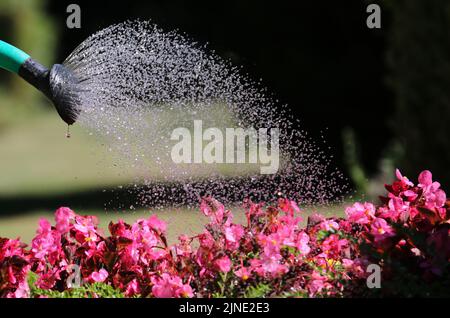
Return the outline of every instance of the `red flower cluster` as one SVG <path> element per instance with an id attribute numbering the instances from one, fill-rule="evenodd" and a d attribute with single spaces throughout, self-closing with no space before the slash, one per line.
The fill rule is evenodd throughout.
<path id="1" fill-rule="evenodd" d="M 370 203 L 357 203 L 346 209 L 347 218 L 325 218 L 319 215 L 310 216 L 306 229 L 301 227 L 301 212 L 296 203 L 287 199 L 280 199 L 277 205 L 267 207 L 247 201 L 244 206 L 247 221 L 244 225 L 233 223 L 233 214 L 214 198 L 203 198 L 200 207 L 201 212 L 210 218 L 202 233 L 192 237 L 181 235 L 177 244 L 169 246 L 166 239 L 166 224 L 154 216 L 139 220 L 130 225 L 120 221 L 109 225 L 110 236 L 106 236 L 98 229 L 96 217 L 78 215 L 68 208 L 59 208 L 55 214 L 55 227 L 43 218 L 29 250 L 17 240 L 0 239 L 0 297 L 30 297 L 26 274 L 31 271 L 37 274 L 36 286 L 41 289 L 64 291 L 83 283 L 100 282 L 121 290 L 126 296 L 181 297 L 240 297 L 253 295 L 278 296 L 316 297 L 325 296 L 358 296 L 371 295 L 366 285 L 366 269 L 369 264 L 377 264 L 382 268 L 383 284 L 401 283 L 406 269 L 409 279 L 428 282 L 449 280 L 450 248 L 450 209 L 445 194 L 427 171 L 421 172 L 417 187 L 397 171 L 397 181 L 387 187 L 388 195 L 382 198 L 382 205 L 376 207 Z M 385 294 L 396 294 L 390 289 Z"/>

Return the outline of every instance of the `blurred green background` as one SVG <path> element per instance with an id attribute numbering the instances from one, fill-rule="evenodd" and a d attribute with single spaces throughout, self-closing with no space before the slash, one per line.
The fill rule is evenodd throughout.
<path id="1" fill-rule="evenodd" d="M 81 41 L 94 32 L 113 23 L 133 18 L 151 19 L 166 30 L 179 29 L 201 43 L 208 42 L 217 53 L 248 71 L 253 78 L 260 79 L 283 102 L 289 104 L 293 112 L 317 138 L 323 134 L 335 156 L 336 164 L 349 178 L 358 196 L 371 199 L 381 192 L 384 183 L 391 181 L 394 167 L 399 167 L 406 175 L 414 176 L 421 170 L 429 168 L 444 186 L 450 186 L 450 128 L 450 3 L 445 0 L 415 1 L 373 1 L 351 0 L 344 3 L 304 1 L 269 1 L 263 4 L 257 1 L 152 1 L 124 3 L 111 1 L 0 0 L 0 38 L 17 46 L 45 65 L 61 62 Z M 48 101 L 17 76 L 0 71 L 0 236 L 30 235 L 40 215 L 49 215 L 59 206 L 68 205 L 84 214 L 105 214 L 104 203 L 111 199 L 111 190 L 132 181 L 135 176 L 119 168 L 106 152 L 103 143 L 76 125 L 71 128 L 71 138 L 66 138 L 66 127 Z M 169 209 L 157 212 L 182 229 L 184 224 L 194 229 L 198 226 L 195 212 Z M 369 31 L 365 24 L 367 4 L 379 3 L 382 8 L 382 29 Z M 82 7 L 82 29 L 68 29 L 65 24 L 67 5 L 74 2 Z M 123 216 L 133 219 L 148 213 L 140 210 Z M 106 216 L 104 222 L 118 215 Z"/>

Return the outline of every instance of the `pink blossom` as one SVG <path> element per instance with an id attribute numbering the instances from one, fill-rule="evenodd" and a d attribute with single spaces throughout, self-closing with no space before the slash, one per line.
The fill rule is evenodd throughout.
<path id="1" fill-rule="evenodd" d="M 147 223 L 150 227 L 156 231 L 163 233 L 166 231 L 167 225 L 164 221 L 157 219 L 159 218 L 155 215 L 152 215 L 147 221 Z"/>
<path id="2" fill-rule="evenodd" d="M 414 186 L 414 185 L 407 177 L 402 175 L 399 169 L 396 169 L 395 173 L 398 180 L 404 184 L 408 186 Z"/>
<path id="3" fill-rule="evenodd" d="M 244 281 L 248 280 L 249 279 L 251 275 L 251 271 L 248 267 L 242 266 L 239 269 L 234 272 L 236 276 L 240 278 Z"/>
<path id="4" fill-rule="evenodd" d="M 423 188 L 423 194 L 425 198 L 425 207 L 429 209 L 440 208 L 444 206 L 446 199 L 446 195 L 444 191 L 440 189 L 440 182 L 432 182 L 432 175 L 430 171 L 426 170 L 421 172 L 418 179 L 419 182 L 418 187 Z"/>
<path id="5" fill-rule="evenodd" d="M 9 298 L 29 298 L 30 294 L 30 289 L 28 284 L 26 280 L 22 280 L 24 281 L 19 282 L 17 289 L 13 292 L 8 293 L 6 297 Z"/>
<path id="6" fill-rule="evenodd" d="M 280 198 L 278 202 L 278 204 L 281 210 L 285 212 L 287 215 L 294 216 L 295 213 L 299 213 L 300 211 L 300 210 L 296 202 L 285 198 Z"/>
<path id="7" fill-rule="evenodd" d="M 322 290 L 326 289 L 330 286 L 327 282 L 327 278 L 316 271 L 313 271 L 312 276 L 311 274 L 311 279 L 308 285 L 308 289 L 310 293 L 311 296 L 313 296 L 321 292 L 322 292 Z"/>
<path id="8" fill-rule="evenodd" d="M 386 238 L 391 237 L 394 235 L 394 231 L 390 225 L 384 219 L 380 218 L 376 218 L 374 222 L 372 222 L 371 227 L 371 233 L 374 237 L 375 238 L 375 242 L 377 242 Z"/>
<path id="9" fill-rule="evenodd" d="M 129 297 L 136 295 L 141 293 L 141 289 L 138 282 L 137 283 L 137 279 L 133 279 L 131 282 L 130 281 L 126 287 L 125 294 L 125 295 Z"/>
<path id="10" fill-rule="evenodd" d="M 319 228 L 326 231 L 335 231 L 339 229 L 339 224 L 334 220 L 330 220 L 326 219 L 319 223 Z"/>
<path id="11" fill-rule="evenodd" d="M 224 228 L 225 238 L 226 238 L 228 242 L 234 243 L 239 242 L 239 241 L 244 234 L 244 230 L 243 230 L 242 226 L 238 225 L 231 225 L 233 226 L 228 226 Z"/>
<path id="12" fill-rule="evenodd" d="M 152 281 L 153 285 L 152 290 L 153 295 L 158 298 L 170 298 L 175 296 L 175 291 L 173 279 L 169 274 L 165 273 L 163 273 L 160 278 L 152 277 Z"/>
<path id="13" fill-rule="evenodd" d="M 96 230 L 96 226 L 98 222 L 95 216 L 88 216 L 84 217 L 80 216 L 75 216 L 75 221 L 74 228 L 78 231 L 84 234 L 88 234 L 90 232 L 95 232 Z"/>
<path id="14" fill-rule="evenodd" d="M 348 245 L 348 240 L 346 239 L 341 239 L 337 234 L 333 234 L 329 236 L 322 242 L 322 249 L 327 255 L 334 256 L 338 256 L 341 251 L 344 248 Z"/>
<path id="15" fill-rule="evenodd" d="M 305 292 L 310 296 L 342 296 L 365 289 L 366 267 L 373 263 L 381 265 L 386 281 L 393 275 L 398 275 L 400 265 L 402 274 L 406 268 L 413 277 L 432 283 L 447 279 L 446 269 L 450 255 L 450 209 L 445 203 L 447 199 L 438 182 L 433 182 L 431 172 L 425 171 L 419 176 L 419 185 L 415 186 L 397 170 L 397 180 L 391 185 L 386 185 L 388 193 L 377 207 L 370 203 L 356 203 L 346 209 L 347 218 L 310 217 L 306 229 L 301 224 L 301 219 L 295 216 L 299 211 L 295 202 L 283 198 L 275 205 L 245 201 L 247 225 L 233 224 L 233 214 L 214 198 L 204 198 L 200 210 L 211 219 L 201 233 L 193 236 L 181 235 L 178 244 L 169 246 L 165 238 L 166 224 L 155 216 L 128 224 L 120 220 L 109 225 L 110 237 L 100 234 L 95 217 L 77 215 L 69 208 L 59 208 L 55 214 L 56 226 L 42 219 L 29 249 L 18 240 L 0 239 L 0 297 L 29 297 L 30 293 L 27 278 L 31 270 L 37 274 L 37 288 L 57 291 L 71 288 L 66 280 L 75 263 L 79 265 L 82 280 L 88 282 L 103 282 L 121 290 L 127 297 L 139 295 L 143 297 L 211 297 L 219 292 L 227 296 L 240 296 L 249 288 L 260 282 L 271 285 L 270 296 L 281 296 L 289 292 Z M 223 287 L 215 283 L 221 273 L 231 273 Z M 239 264 L 233 264 L 233 260 L 239 260 Z"/>
<path id="16" fill-rule="evenodd" d="M 226 273 L 230 271 L 231 269 L 231 265 L 232 265 L 231 261 L 228 256 L 223 256 L 215 261 L 216 266 L 217 266 L 220 271 Z"/>
<path id="17" fill-rule="evenodd" d="M 186 298 L 190 298 L 194 296 L 193 290 L 189 284 L 183 284 L 181 287 L 177 288 L 175 293 L 177 297 Z"/>
<path id="18" fill-rule="evenodd" d="M 309 240 L 309 236 L 304 232 L 300 232 L 298 235 L 296 242 L 296 248 L 300 251 L 303 256 L 305 256 L 309 253 L 311 249 L 308 244 Z"/>
<path id="19" fill-rule="evenodd" d="M 346 208 L 345 211 L 348 220 L 351 222 L 359 224 L 366 224 L 370 223 L 375 216 L 375 208 L 373 204 L 368 202 L 362 203 L 356 202 L 351 206 Z"/>
<path id="20" fill-rule="evenodd" d="M 75 218 L 75 213 L 69 208 L 65 207 L 61 207 L 56 210 L 55 214 L 56 228 L 60 233 L 64 233 L 68 232 L 70 226 L 70 222 Z"/>
<path id="21" fill-rule="evenodd" d="M 224 231 L 225 237 L 227 244 L 228 249 L 233 250 L 235 250 L 239 248 L 239 242 L 242 237 L 243 237 L 244 233 L 244 231 L 241 225 L 236 225 L 232 224 L 234 225 L 224 227 Z"/>
<path id="22" fill-rule="evenodd" d="M 92 272 L 89 278 L 90 278 L 91 281 L 98 282 L 103 282 L 107 279 L 108 275 L 108 273 L 105 269 L 101 268 L 98 272 Z"/>
<path id="23" fill-rule="evenodd" d="M 158 298 L 184 297 L 192 297 L 193 293 L 192 288 L 187 284 L 183 284 L 181 278 L 177 276 L 173 276 L 167 273 L 163 273 L 160 278 L 156 277 L 152 277 L 151 281 L 153 285 L 152 290 L 153 295 Z"/>
<path id="24" fill-rule="evenodd" d="M 260 259 L 254 259 L 250 261 L 250 266 L 252 271 L 256 272 L 260 276 L 264 276 L 267 274 L 274 277 L 282 275 L 288 272 L 289 268 L 285 264 L 281 264 L 282 257 L 279 253 L 274 253 L 269 255 L 263 254 Z"/>
<path id="25" fill-rule="evenodd" d="M 205 197 L 207 198 L 203 198 L 200 205 L 200 209 L 202 213 L 206 216 L 210 217 L 212 223 L 221 223 L 223 220 L 225 214 L 226 214 L 224 206 L 221 203 L 214 199 L 210 197 Z"/>

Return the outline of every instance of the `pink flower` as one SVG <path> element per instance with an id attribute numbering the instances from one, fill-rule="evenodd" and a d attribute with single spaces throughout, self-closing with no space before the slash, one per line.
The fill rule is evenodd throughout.
<path id="1" fill-rule="evenodd" d="M 147 223 L 150 227 L 156 231 L 163 233 L 166 231 L 167 226 L 165 222 L 161 220 L 160 221 L 156 215 L 152 215 L 147 221 Z"/>
<path id="2" fill-rule="evenodd" d="M 9 298 L 29 298 L 30 296 L 30 289 L 28 284 L 26 280 L 22 280 L 24 281 L 19 282 L 17 289 L 13 292 L 8 293 L 6 297 Z"/>
<path id="3" fill-rule="evenodd" d="M 231 225 L 224 228 L 225 237 L 228 242 L 235 243 L 239 242 L 244 233 L 244 231 L 241 225 Z"/>
<path id="4" fill-rule="evenodd" d="M 215 261 L 215 263 L 218 268 L 221 272 L 226 273 L 230 271 L 231 269 L 231 265 L 232 265 L 231 261 L 228 256 L 223 256 Z"/>
<path id="5" fill-rule="evenodd" d="M 75 218 L 75 214 L 70 208 L 64 207 L 60 207 L 60 208 L 56 210 L 55 214 L 56 228 L 60 233 L 64 233 L 68 232 L 70 226 L 70 222 Z"/>
<path id="6" fill-rule="evenodd" d="M 338 256 L 341 251 L 344 248 L 348 245 L 348 240 L 344 239 L 340 239 L 338 235 L 334 234 L 333 234 L 329 236 L 322 242 L 322 249 L 327 255 L 332 256 Z"/>
<path id="7" fill-rule="evenodd" d="M 342 264 L 344 268 L 351 268 L 353 266 L 354 262 L 353 260 L 345 258 L 342 259 Z"/>
<path id="8" fill-rule="evenodd" d="M 177 289 L 175 293 L 177 297 L 186 298 L 190 298 L 194 296 L 193 290 L 189 284 L 185 284 L 183 285 Z"/>
<path id="9" fill-rule="evenodd" d="M 300 211 L 299 207 L 298 206 L 295 201 L 289 200 L 285 198 L 280 198 L 278 201 L 278 205 L 280 209 L 288 215 L 293 216 L 294 216 L 295 213 L 299 213 Z"/>
<path id="10" fill-rule="evenodd" d="M 310 296 L 313 296 L 321 292 L 325 289 L 329 288 L 331 285 L 327 282 L 327 278 L 316 271 L 312 271 L 311 279 L 307 287 L 310 293 Z"/>
<path id="11" fill-rule="evenodd" d="M 152 277 L 152 281 L 153 285 L 152 290 L 153 295 L 158 298 L 170 298 L 175 296 L 175 290 L 172 277 L 168 274 L 167 273 L 163 273 L 160 278 Z"/>
<path id="12" fill-rule="evenodd" d="M 296 242 L 296 248 L 300 251 L 303 256 L 306 256 L 310 251 L 311 250 L 308 244 L 309 240 L 309 236 L 304 232 L 300 232 L 298 235 Z"/>
<path id="13" fill-rule="evenodd" d="M 400 196 L 406 191 L 413 187 L 414 185 L 407 177 L 403 176 L 402 175 L 398 169 L 396 171 L 396 175 L 398 180 L 393 182 L 392 185 L 385 185 L 386 188 L 389 192 L 388 196 L 390 197 L 395 196 Z"/>
<path id="14" fill-rule="evenodd" d="M 326 219 L 319 223 L 319 228 L 326 231 L 334 231 L 339 229 L 339 224 L 334 220 L 330 220 Z"/>
<path id="15" fill-rule="evenodd" d="M 88 216 L 84 217 L 80 216 L 75 216 L 75 221 L 74 228 L 78 231 L 84 234 L 88 234 L 90 232 L 95 232 L 96 230 L 96 226 L 98 223 L 97 218 L 94 216 Z"/>
<path id="16" fill-rule="evenodd" d="M 176 255 L 185 257 L 189 257 L 192 252 L 192 248 L 190 244 L 190 238 L 186 235 L 182 234 L 184 235 L 180 235 L 179 238 L 180 243 L 174 246 L 174 248 Z"/>
<path id="17" fill-rule="evenodd" d="M 440 208 L 444 206 L 446 199 L 446 195 L 444 191 L 440 189 L 440 182 L 432 182 L 432 175 L 430 171 L 426 170 L 421 172 L 418 179 L 419 182 L 418 187 L 423 189 L 423 194 L 425 198 L 425 207 L 429 209 Z"/>
<path id="18" fill-rule="evenodd" d="M 60 236 L 59 232 L 53 231 L 49 222 L 44 219 L 40 219 L 39 223 L 39 227 L 37 231 L 37 235 L 32 241 L 32 248 L 31 250 L 35 258 L 39 259 L 43 259 L 44 257 L 48 256 L 53 253 L 58 253 L 60 249 Z"/>
<path id="19" fill-rule="evenodd" d="M 130 297 L 141 293 L 141 289 L 138 282 L 137 283 L 137 279 L 134 279 L 130 282 L 129 282 L 126 288 L 125 293 L 126 296 Z"/>
<path id="20" fill-rule="evenodd" d="M 249 279 L 251 274 L 251 270 L 248 268 L 244 266 L 241 266 L 239 269 L 234 272 L 236 276 L 240 278 L 244 281 L 248 280 Z"/>
<path id="21" fill-rule="evenodd" d="M 167 273 L 163 273 L 160 278 L 156 277 L 152 277 L 151 281 L 153 285 L 152 290 L 153 295 L 158 298 L 184 297 L 192 297 L 193 293 L 192 288 L 187 284 L 183 284 L 181 278 L 177 276 L 172 276 Z"/>
<path id="22" fill-rule="evenodd" d="M 244 231 L 241 225 L 237 225 L 233 224 L 233 225 L 224 227 L 224 232 L 228 250 L 235 250 L 239 248 L 239 242 L 242 237 L 243 237 L 244 233 Z"/>
<path id="23" fill-rule="evenodd" d="M 108 275 L 108 273 L 105 269 L 101 268 L 98 272 L 92 272 L 89 278 L 90 278 L 91 281 L 98 282 L 103 282 L 107 279 Z"/>
<path id="24" fill-rule="evenodd" d="M 40 218 L 39 222 L 39 226 L 37 232 L 37 233 L 43 235 L 41 234 L 46 234 L 50 232 L 51 232 L 51 225 L 49 221 L 43 218 Z"/>
<path id="25" fill-rule="evenodd" d="M 405 176 L 402 176 L 402 175 L 399 169 L 398 170 L 397 168 L 395 173 L 398 180 L 404 184 L 411 187 L 415 185 Z"/>
<path id="26" fill-rule="evenodd" d="M 413 202 L 417 197 L 418 196 L 417 193 L 411 190 L 407 190 L 403 192 L 402 195 L 405 199 L 406 200 L 409 202 Z"/>
<path id="27" fill-rule="evenodd" d="M 210 217 L 212 223 L 215 224 L 221 223 L 223 220 L 224 216 L 226 213 L 224 206 L 218 201 L 210 197 L 207 197 L 203 198 L 200 205 L 200 209 L 202 213 L 206 216 Z"/>
<path id="28" fill-rule="evenodd" d="M 385 214 L 385 217 L 389 218 L 394 221 L 399 221 L 406 222 L 410 215 L 410 203 L 408 202 L 404 202 L 401 198 L 397 197 L 396 197 L 389 199 L 388 206 L 389 208 L 388 213 Z"/>
<path id="29" fill-rule="evenodd" d="M 261 259 L 254 259 L 250 260 L 250 264 L 251 270 L 258 274 L 259 276 L 263 277 L 267 274 L 274 277 L 282 275 L 289 271 L 289 267 L 284 264 L 279 263 L 283 258 L 279 253 L 274 253 L 269 255 L 265 254 L 261 254 Z"/>
<path id="30" fill-rule="evenodd" d="M 395 235 L 394 231 L 390 225 L 384 219 L 380 218 L 376 218 L 374 222 L 372 222 L 371 227 L 371 233 L 374 237 L 375 238 L 375 242 L 377 242 L 386 238 L 391 237 Z"/>
<path id="31" fill-rule="evenodd" d="M 375 208 L 373 204 L 365 202 L 366 203 L 362 203 L 356 202 L 358 203 L 355 203 L 351 206 L 346 208 L 345 211 L 348 220 L 351 222 L 359 224 L 367 224 L 371 222 L 375 215 Z"/>

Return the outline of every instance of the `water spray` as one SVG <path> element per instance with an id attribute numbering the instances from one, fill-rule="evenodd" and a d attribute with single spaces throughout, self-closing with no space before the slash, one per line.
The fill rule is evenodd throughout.
<path id="1" fill-rule="evenodd" d="M 240 69 L 202 45 L 175 31 L 165 32 L 149 21 L 125 21 L 94 33 L 77 46 L 62 64 L 55 65 L 49 70 L 15 47 L 0 41 L 0 66 L 19 75 L 46 95 L 54 104 L 62 119 L 69 125 L 76 121 L 90 133 L 99 136 L 120 169 L 138 177 L 129 188 L 140 198 L 132 205 L 157 206 L 197 203 L 199 197 L 209 195 L 225 202 L 236 202 L 248 198 L 263 201 L 275 200 L 281 195 L 305 204 L 325 203 L 340 197 L 346 190 L 346 183 L 340 171 L 331 164 L 331 157 L 304 131 L 298 119 L 293 117 L 288 107 L 277 102 L 259 82 L 255 82 Z M 276 173 L 260 175 L 260 161 L 257 167 L 232 160 L 225 165 L 218 161 L 211 165 L 199 162 L 194 164 L 176 162 L 171 154 L 175 143 L 171 137 L 177 128 L 193 129 L 198 120 L 221 131 L 232 128 L 278 130 L 279 134 L 279 147 Z"/>
<path id="2" fill-rule="evenodd" d="M 0 67 L 17 74 L 40 91 L 51 100 L 61 118 L 69 125 L 73 124 L 77 119 L 79 112 L 79 101 L 77 85 L 78 81 L 77 77 L 66 67 L 60 64 L 55 64 L 49 69 L 42 65 L 27 54 L 19 49 L 5 42 L 0 40 Z"/>

